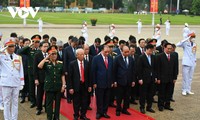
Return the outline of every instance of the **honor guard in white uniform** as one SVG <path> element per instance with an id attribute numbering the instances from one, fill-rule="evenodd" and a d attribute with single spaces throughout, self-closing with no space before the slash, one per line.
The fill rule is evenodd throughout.
<path id="1" fill-rule="evenodd" d="M 89 42 L 88 41 L 88 35 L 87 22 L 85 20 L 82 25 L 82 30 L 81 28 L 82 35 L 85 39 L 85 43 Z"/>
<path id="2" fill-rule="evenodd" d="M 168 36 L 169 35 L 170 27 L 170 21 L 168 20 L 163 24 L 165 24 L 166 30 L 166 35 Z"/>
<path id="3" fill-rule="evenodd" d="M 138 34 L 140 34 L 141 33 L 142 25 L 141 19 L 140 19 L 136 22 L 138 25 Z"/>
<path id="4" fill-rule="evenodd" d="M 190 33 L 190 29 L 187 27 L 189 26 L 188 23 L 185 23 L 185 27 L 183 29 L 183 39 L 189 38 L 188 37 L 188 36 Z"/>
<path id="5" fill-rule="evenodd" d="M 40 18 L 36 21 L 38 22 L 39 32 L 42 32 L 43 22 L 41 18 Z"/>
<path id="6" fill-rule="evenodd" d="M 115 35 L 115 25 L 113 24 L 112 23 L 109 27 L 109 35 L 108 35 L 112 40 Z"/>
<path id="7" fill-rule="evenodd" d="M 5 109 L 3 107 L 3 100 L 2 91 L 2 87 L 0 85 L 0 110 L 1 110 Z M 0 50 L 3 46 L 2 45 L 2 40 L 1 42 L 3 34 L 0 32 Z M 0 68 L 0 72 L 1 74 L 1 70 Z M 0 79 L 1 81 L 1 77 Z"/>
<path id="8" fill-rule="evenodd" d="M 19 89 L 20 91 L 23 87 L 24 83 L 24 78 L 23 69 L 22 60 L 21 56 L 17 55 L 14 53 L 15 49 L 15 42 L 12 40 L 14 39 L 8 39 L 5 41 L 5 45 L 6 47 L 1 49 L 0 52 L 0 63 L 1 75 L 0 73 L 1 78 L 0 82 L 0 86 L 2 86 L 2 90 L 4 107 L 4 120 L 17 120 L 18 118 L 18 105 Z"/>
<path id="9" fill-rule="evenodd" d="M 182 91 L 182 95 L 184 95 L 184 96 L 188 94 L 193 94 L 195 93 L 191 92 L 191 85 L 196 64 L 196 53 L 197 47 L 195 43 L 193 42 L 195 42 L 195 38 L 196 36 L 194 32 L 192 33 L 190 33 L 186 39 L 181 41 L 177 43 L 177 47 L 181 47 L 183 48 L 183 52 L 184 54 L 182 60 L 182 72 L 183 78 Z"/>
<path id="10" fill-rule="evenodd" d="M 159 24 L 158 23 L 155 27 L 155 29 L 154 33 L 153 38 L 157 39 L 156 47 L 157 47 L 161 45 L 161 29 L 160 31 L 161 28 Z"/>

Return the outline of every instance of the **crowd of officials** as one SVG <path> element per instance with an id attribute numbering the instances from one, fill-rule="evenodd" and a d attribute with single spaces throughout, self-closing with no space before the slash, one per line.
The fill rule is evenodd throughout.
<path id="1" fill-rule="evenodd" d="M 108 107 L 116 107 L 116 116 L 120 116 L 120 114 L 132 115 L 128 110 L 130 103 L 137 105 L 136 99 L 139 101 L 140 112 L 144 114 L 147 111 L 152 113 L 156 113 L 152 108 L 152 103 L 157 103 L 158 109 L 160 111 L 167 110 L 174 111 L 170 104 L 171 101 L 175 101 L 173 98 L 174 87 L 178 76 L 178 54 L 175 50 L 177 45 L 168 42 L 167 40 L 162 40 L 161 45 L 157 47 L 156 46 L 157 39 L 143 38 L 136 40 L 135 36 L 130 35 L 128 40 L 120 40 L 116 36 L 112 38 L 105 36 L 103 40 L 96 38 L 91 46 L 84 43 L 85 41 L 84 37 L 78 38 L 74 36 L 69 36 L 66 44 L 54 37 L 50 37 L 46 34 L 41 37 L 40 35 L 33 35 L 30 40 L 29 38 L 18 37 L 16 33 L 11 33 L 10 38 L 5 40 L 1 49 L 0 61 L 1 69 L 1 75 L 0 84 L 2 87 L 2 94 L 0 98 L 3 97 L 4 115 L 4 120 L 17 120 L 18 111 L 17 98 L 20 95 L 20 103 L 24 103 L 27 97 L 30 102 L 30 108 L 37 107 L 36 115 L 40 115 L 44 109 L 47 114 L 47 120 L 59 120 L 60 102 L 62 98 L 66 99 L 69 104 L 73 103 L 74 115 L 74 120 L 90 120 L 86 115 L 87 110 L 93 110 L 90 106 L 91 98 L 92 97 L 96 96 L 96 102 L 97 108 L 96 115 L 96 119 L 100 119 L 101 117 L 110 118 L 108 111 Z M 188 35 L 191 43 L 191 38 L 195 38 L 195 34 L 193 33 Z M 193 93 L 190 91 L 186 91 L 189 95 Z M 55 101 L 55 108 L 53 112 L 53 104 Z M 13 104 L 10 105 L 11 100 Z M 153 97 L 157 95 L 159 97 Z M 18 92 L 20 89 L 20 94 Z"/>

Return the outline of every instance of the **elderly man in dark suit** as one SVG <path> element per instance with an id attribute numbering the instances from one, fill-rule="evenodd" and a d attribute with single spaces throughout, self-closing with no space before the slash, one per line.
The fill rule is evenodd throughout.
<path id="1" fill-rule="evenodd" d="M 130 95 L 131 87 L 134 87 L 135 85 L 135 72 L 134 61 L 132 57 L 128 55 L 130 54 L 129 50 L 129 47 L 125 46 L 122 49 L 122 54 L 118 56 L 114 59 L 113 69 L 114 79 L 114 86 L 117 87 L 117 101 L 116 116 L 120 116 L 120 112 L 127 115 L 132 115 L 127 110 L 129 106 Z M 121 106 L 122 100 L 124 101 L 123 105 L 123 109 Z"/>
<path id="2" fill-rule="evenodd" d="M 152 55 L 154 48 L 155 47 L 151 44 L 149 44 L 144 48 L 146 48 L 145 53 L 139 57 L 138 62 L 138 69 L 137 67 L 138 73 L 139 84 L 140 94 L 140 109 L 141 113 L 145 114 L 145 109 L 144 111 L 145 105 L 145 101 L 147 101 L 147 105 L 146 110 L 150 112 L 154 113 L 156 112 L 152 109 L 153 91 L 155 86 L 156 78 L 156 64 L 155 66 L 156 60 L 154 55 Z"/>
<path id="3" fill-rule="evenodd" d="M 69 74 L 68 81 L 69 90 L 70 94 L 73 94 L 73 100 L 74 116 L 74 120 L 78 120 L 79 115 L 79 111 L 81 107 L 81 114 L 80 119 L 85 120 L 90 120 L 90 119 L 86 117 L 87 108 L 88 98 L 88 92 L 91 92 L 92 88 L 91 86 L 91 82 L 89 78 L 89 65 L 87 61 L 85 60 L 84 59 L 84 50 L 82 49 L 77 49 L 76 54 L 77 60 L 72 61 L 70 64 Z"/>
<path id="4" fill-rule="evenodd" d="M 70 46 L 69 46 L 65 48 L 64 49 L 63 61 L 64 65 L 63 68 L 64 66 L 64 71 L 66 76 L 68 75 L 69 67 L 70 62 L 76 59 L 75 55 L 78 43 L 78 39 L 75 37 L 73 37 L 71 41 L 71 42 Z M 72 97 L 69 93 L 68 90 L 69 92 L 68 86 L 67 89 L 67 102 L 70 103 L 71 103 Z M 67 77 L 66 78 L 67 80 Z"/>
<path id="5" fill-rule="evenodd" d="M 104 45 L 102 50 L 100 54 L 94 57 L 92 63 L 92 69 L 91 71 L 93 83 L 94 84 L 93 87 L 96 88 L 96 94 L 97 110 L 96 119 L 100 119 L 101 117 L 110 118 L 110 117 L 107 113 L 109 102 L 109 100 L 110 90 L 113 84 L 112 74 L 113 70 L 113 62 L 111 57 L 109 56 L 110 50 L 109 46 L 105 45 Z"/>
<path id="6" fill-rule="evenodd" d="M 37 94 L 36 98 L 37 102 L 36 101 L 37 106 L 37 110 L 36 115 L 40 115 L 42 110 L 42 104 L 44 92 L 44 85 L 45 75 L 45 71 L 44 69 L 40 69 L 38 68 L 38 64 L 48 55 L 47 50 L 49 46 L 49 43 L 47 42 L 41 42 L 40 45 L 40 49 L 42 50 L 37 53 L 36 54 L 34 58 L 34 76 L 35 84 L 37 87 Z"/>
<path id="7" fill-rule="evenodd" d="M 164 52 L 159 55 L 157 59 L 157 82 L 159 85 L 158 103 L 158 105 L 159 111 L 163 111 L 164 108 L 169 110 L 172 111 L 173 111 L 173 107 L 172 109 L 170 105 L 170 100 L 173 92 L 171 88 L 173 87 L 173 84 L 175 84 L 177 77 L 177 70 L 178 64 L 177 66 L 176 58 L 175 56 L 171 54 L 172 47 L 171 43 L 166 43 L 164 46 Z"/>

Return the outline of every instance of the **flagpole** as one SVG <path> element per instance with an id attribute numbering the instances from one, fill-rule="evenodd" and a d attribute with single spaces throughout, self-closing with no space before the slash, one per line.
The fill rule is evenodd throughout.
<path id="1" fill-rule="evenodd" d="M 23 21 L 23 25 L 26 26 L 26 18 L 24 18 Z M 26 7 L 26 0 L 24 0 L 24 7 Z"/>

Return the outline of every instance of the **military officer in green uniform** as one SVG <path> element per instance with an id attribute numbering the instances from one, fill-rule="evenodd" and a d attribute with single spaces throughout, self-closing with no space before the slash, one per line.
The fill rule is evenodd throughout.
<path id="1" fill-rule="evenodd" d="M 34 57 L 37 52 L 39 52 L 39 48 L 41 37 L 40 35 L 34 35 L 31 37 L 32 43 L 30 45 L 23 48 L 18 51 L 18 54 L 21 55 L 27 55 L 28 59 L 28 68 L 29 84 L 29 96 L 31 104 L 30 108 L 32 108 L 36 106 L 36 102 L 35 89 L 35 83 L 33 71 L 33 67 Z"/>
<path id="2" fill-rule="evenodd" d="M 44 89 L 46 93 L 46 104 L 47 120 L 59 120 L 60 109 L 61 93 L 64 92 L 64 91 L 66 87 L 65 77 L 63 69 L 63 64 L 62 62 L 57 60 L 57 51 L 54 46 L 47 49 L 49 55 L 45 58 L 38 64 L 38 68 L 42 69 L 43 68 L 44 68 L 46 75 L 44 83 Z M 55 99 L 55 103 L 54 118 L 53 115 L 53 105 Z"/>

